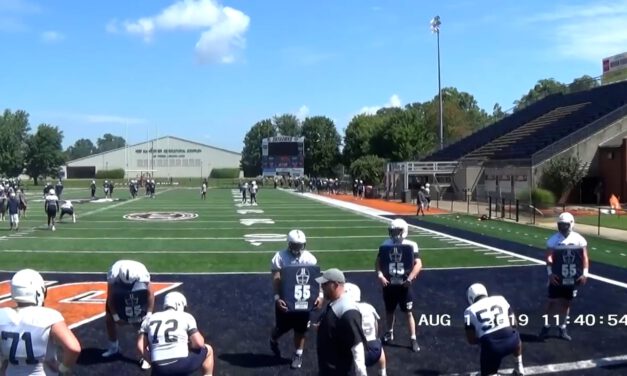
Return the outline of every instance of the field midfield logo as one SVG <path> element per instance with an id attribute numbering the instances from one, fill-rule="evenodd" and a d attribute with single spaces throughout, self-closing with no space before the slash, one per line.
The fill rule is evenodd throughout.
<path id="1" fill-rule="evenodd" d="M 198 213 L 180 212 L 141 212 L 139 213 L 130 213 L 123 216 L 123 218 L 130 220 L 143 221 L 178 221 L 194 219 L 198 217 Z"/>

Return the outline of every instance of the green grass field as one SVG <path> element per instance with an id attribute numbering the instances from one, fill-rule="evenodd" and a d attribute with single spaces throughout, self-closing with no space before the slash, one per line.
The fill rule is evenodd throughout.
<path id="1" fill-rule="evenodd" d="M 612 215 L 605 213 L 601 213 L 600 219 L 598 215 L 581 215 L 576 217 L 576 222 L 594 226 L 598 226 L 600 222 L 601 227 L 613 228 L 623 230 L 627 230 L 627 212 L 621 212 L 620 215 Z"/>
<path id="2" fill-rule="evenodd" d="M 464 215 L 450 215 L 425 216 L 424 220 L 430 221 L 453 227 L 489 235 L 498 238 L 512 241 L 545 249 L 547 238 L 557 231 L 506 221 L 495 220 L 487 221 L 478 221 L 476 217 Z M 593 236 L 585 236 L 588 242 L 591 260 L 627 268 L 627 251 L 625 243 Z M 575 221 L 582 222 L 581 217 L 577 217 Z"/>
<path id="3" fill-rule="evenodd" d="M 387 222 L 331 206 L 281 190 L 262 189 L 259 194 L 259 206 L 239 206 L 239 192 L 229 189 L 209 189 L 206 202 L 201 200 L 198 189 L 173 188 L 157 188 L 157 198 L 151 199 L 140 195 L 138 199 L 130 200 L 126 189 L 115 190 L 114 196 L 125 200 L 103 203 L 87 202 L 75 205 L 78 221 L 72 224 L 70 217 L 58 224 L 55 232 L 47 230 L 41 197 L 30 196 L 28 215 L 20 221 L 20 232 L 8 232 L 8 221 L 0 232 L 0 269 L 11 271 L 26 267 L 47 271 L 87 271 L 104 272 L 116 259 L 131 258 L 145 263 L 152 272 L 264 272 L 269 270 L 270 259 L 276 251 L 285 247 L 286 235 L 291 228 L 300 228 L 307 234 L 308 242 L 307 247 L 315 254 L 323 268 L 338 267 L 347 270 L 372 270 L 378 246 L 387 236 Z M 412 230 L 409 237 L 419 243 L 424 267 L 433 268 L 511 265 L 529 265 L 528 261 L 505 255 L 452 239 L 437 237 L 428 232 Z M 198 218 L 182 221 L 136 221 L 125 219 L 124 214 L 150 212 L 185 212 L 198 214 Z M 66 188 L 64 198 L 88 198 L 87 190 Z M 249 223 L 263 218 L 266 223 Z"/>

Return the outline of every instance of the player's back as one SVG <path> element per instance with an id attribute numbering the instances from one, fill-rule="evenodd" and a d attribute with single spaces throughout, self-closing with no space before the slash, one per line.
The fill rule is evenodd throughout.
<path id="1" fill-rule="evenodd" d="M 378 321 L 380 318 L 376 310 L 371 304 L 363 302 L 358 302 L 357 305 L 362 317 L 362 329 L 366 338 L 368 342 L 376 340 L 378 339 L 377 333 Z"/>
<path id="2" fill-rule="evenodd" d="M 510 320 L 510 306 L 504 297 L 496 295 L 483 298 L 477 301 L 466 309 L 464 313 L 464 318 L 466 325 L 473 326 L 475 330 L 477 337 L 480 338 L 491 333 L 507 328 L 512 327 L 512 323 Z"/>
<path id="3" fill-rule="evenodd" d="M 195 320 L 190 313 L 169 309 L 167 310 L 155 313 L 148 318 L 142 323 L 141 332 L 147 334 L 150 345 L 151 360 L 155 362 L 172 359 L 184 358 L 188 356 L 189 350 L 188 344 L 189 340 L 189 336 L 197 331 L 197 325 Z"/>
<path id="4" fill-rule="evenodd" d="M 6 308 L 0 309 L 0 348 L 3 358 L 8 360 L 7 376 L 32 376 L 53 375 L 52 371 L 44 367 L 44 361 L 55 357 L 52 343 L 49 339 L 51 325 L 64 320 L 62 316 L 58 311 L 46 307 L 30 306 L 22 308 Z"/>

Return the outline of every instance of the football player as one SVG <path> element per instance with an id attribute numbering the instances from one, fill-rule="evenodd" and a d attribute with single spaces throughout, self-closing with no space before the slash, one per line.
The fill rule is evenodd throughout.
<path id="1" fill-rule="evenodd" d="M 359 287 L 352 283 L 345 283 L 344 288 L 344 292 L 348 297 L 356 302 L 362 317 L 362 329 L 367 341 L 366 348 L 365 363 L 368 368 L 378 363 L 379 370 L 377 375 L 381 376 L 386 376 L 386 360 L 385 353 L 378 335 L 378 325 L 380 317 L 374 307 L 368 303 L 361 301 L 361 292 Z"/>
<path id="2" fill-rule="evenodd" d="M 566 324 L 572 301 L 577 295 L 578 287 L 586 283 L 588 275 L 589 265 L 587 242 L 581 235 L 573 230 L 575 222 L 572 213 L 565 212 L 559 215 L 557 222 L 558 232 L 548 239 L 547 244 L 546 260 L 548 279 L 548 300 L 544 325 L 539 335 L 540 339 L 545 339 L 548 335 L 552 324 L 559 326 L 559 336 L 568 341 L 572 339 L 567 331 Z M 559 315 L 559 320 L 551 319 Z"/>
<path id="3" fill-rule="evenodd" d="M 55 232 L 55 225 L 56 215 L 59 209 L 58 197 L 57 197 L 54 189 L 50 189 L 47 196 L 45 198 L 45 202 L 44 206 L 47 217 L 47 224 L 49 229 Z"/>
<path id="4" fill-rule="evenodd" d="M 464 312 L 465 330 L 468 343 L 481 345 L 480 359 L 481 375 L 497 375 L 502 359 L 509 355 L 514 355 L 516 360 L 516 366 L 512 375 L 524 375 L 522 360 L 522 345 L 518 331 L 515 329 L 517 325 L 515 317 L 507 300 L 501 296 L 488 296 L 487 290 L 483 284 L 475 283 L 468 288 L 466 293 L 469 306 Z"/>
<path id="5" fill-rule="evenodd" d="M 106 358 L 120 353 L 117 331 L 117 325 L 132 325 L 138 329 L 144 319 L 152 314 L 154 307 L 154 294 L 150 288 L 150 274 L 142 263 L 131 260 L 120 260 L 113 264 L 107 275 L 107 290 L 105 323 L 109 341 L 108 350 L 101 355 Z M 142 358 L 139 364 L 144 369 L 148 369 L 151 365 Z"/>
<path id="6" fill-rule="evenodd" d="M 91 197 L 93 199 L 95 199 L 96 185 L 96 181 L 94 180 L 93 179 L 90 185 Z"/>
<path id="7" fill-rule="evenodd" d="M 74 212 L 74 208 L 72 203 L 71 200 L 66 200 L 61 206 L 60 223 L 62 220 L 63 216 L 67 214 L 71 216 L 74 224 L 76 221 L 76 217 Z"/>
<path id="8" fill-rule="evenodd" d="M 258 187 L 256 181 L 253 180 L 249 189 L 250 195 L 250 201 L 251 205 L 256 206 L 257 206 L 256 193 L 257 195 Z"/>
<path id="9" fill-rule="evenodd" d="M 36 271 L 29 269 L 24 269 L 17 272 L 12 278 L 10 284 L 12 300 L 16 303 L 16 307 L 0 308 L 0 330 L 2 337 L 0 344 L 0 354 L 3 360 L 0 375 L 49 375 L 53 373 L 68 374 L 70 369 L 76 362 L 81 351 L 81 347 L 76 337 L 66 324 L 62 315 L 57 311 L 51 308 L 43 307 L 46 294 L 46 288 L 42 276 Z M 54 350 L 53 342 L 60 345 L 63 351 L 61 361 L 57 360 Z"/>
<path id="10" fill-rule="evenodd" d="M 293 265 L 317 265 L 317 260 L 315 256 L 306 249 L 306 235 L 300 230 L 291 230 L 287 235 L 288 245 L 287 249 L 276 252 L 271 261 L 271 268 L 272 282 L 275 304 L 275 326 L 272 330 L 270 340 L 270 346 L 272 351 L 277 357 L 281 357 L 278 340 L 281 336 L 291 330 L 294 331 L 293 341 L 294 339 L 295 352 L 292 357 L 291 368 L 296 369 L 302 367 L 302 359 L 305 341 L 305 335 L 310 325 L 310 312 L 288 312 L 288 307 L 286 301 L 281 298 L 281 270 L 284 266 Z M 316 309 L 323 299 L 320 294 L 315 302 Z"/>
<path id="11" fill-rule="evenodd" d="M 205 180 L 202 182 L 201 189 L 201 198 L 202 200 L 206 200 L 207 188 L 207 180 Z"/>
<path id="12" fill-rule="evenodd" d="M 164 375 L 189 375 L 202 368 L 203 376 L 212 376 L 214 364 L 212 347 L 205 343 L 204 338 L 198 329 L 195 318 L 185 311 L 187 301 L 184 295 L 179 292 L 170 292 L 164 297 L 163 311 L 155 313 L 145 319 L 142 323 L 137 341 L 137 347 L 145 360 L 151 364 L 152 368 L 151 376 Z"/>
<path id="13" fill-rule="evenodd" d="M 382 244 L 382 246 L 407 245 L 413 249 L 414 260 L 410 270 L 406 270 L 402 273 L 401 280 L 396 283 L 386 276 L 389 269 L 384 269 L 384 261 L 378 254 L 375 263 L 375 268 L 378 279 L 382 287 L 383 297 L 386 313 L 386 331 L 382 339 L 384 345 L 394 340 L 393 332 L 395 320 L 395 311 L 397 306 L 400 306 L 400 310 L 405 313 L 410 333 L 410 342 L 412 351 L 416 352 L 421 351 L 416 338 L 416 329 L 415 320 L 412 312 L 413 304 L 413 298 L 411 288 L 412 284 L 420 272 L 422 267 L 422 263 L 419 257 L 419 249 L 416 242 L 406 239 L 408 235 L 408 224 L 402 219 L 395 219 L 390 222 L 388 229 L 389 237 Z"/>

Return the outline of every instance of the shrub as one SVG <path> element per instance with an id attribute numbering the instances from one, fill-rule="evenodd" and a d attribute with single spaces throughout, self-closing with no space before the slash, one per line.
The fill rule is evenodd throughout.
<path id="1" fill-rule="evenodd" d="M 375 186 L 381 183 L 385 175 L 385 168 L 386 160 L 382 158 L 372 155 L 368 155 L 359 158 L 352 163 L 349 168 L 351 176 L 355 179 L 362 179 L 366 185 L 371 185 Z"/>
<path id="2" fill-rule="evenodd" d="M 212 169 L 209 177 L 212 178 L 220 179 L 227 178 L 235 179 L 239 177 L 239 169 L 237 168 L 216 168 Z"/>
<path id="3" fill-rule="evenodd" d="M 123 179 L 125 174 L 125 173 L 124 169 L 113 169 L 111 170 L 100 170 L 96 172 L 96 178 L 99 179 Z"/>
<path id="4" fill-rule="evenodd" d="M 540 209 L 545 209 L 554 206 L 556 201 L 555 196 L 550 190 L 540 188 L 536 188 L 531 191 L 531 204 Z M 526 201 L 529 200 L 529 191 L 524 191 L 517 194 L 517 198 L 522 201 Z"/>

